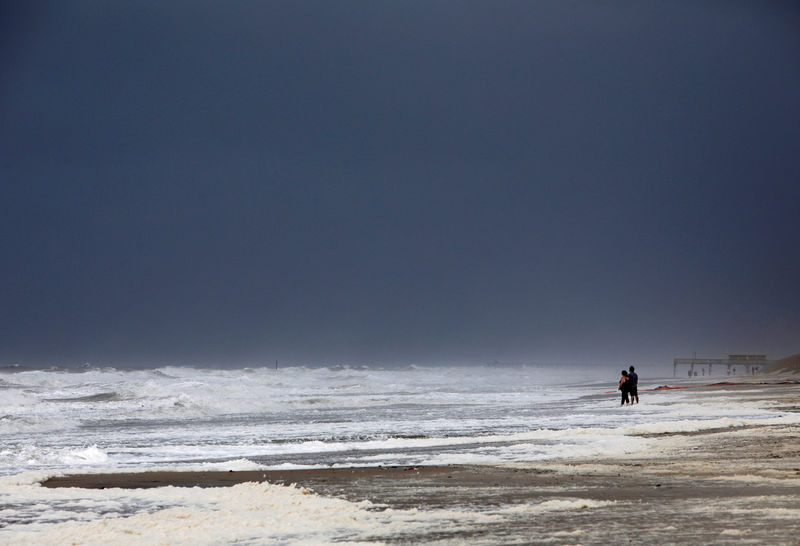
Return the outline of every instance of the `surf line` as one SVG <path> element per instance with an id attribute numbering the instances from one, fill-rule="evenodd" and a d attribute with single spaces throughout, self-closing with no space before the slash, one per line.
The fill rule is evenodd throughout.
<path id="1" fill-rule="evenodd" d="M 749 385 L 751 384 L 756 385 L 765 385 L 771 383 L 761 382 L 718 382 L 718 383 L 695 385 L 684 385 L 674 386 L 664 385 L 647 389 L 639 389 L 645 392 L 650 391 L 672 390 L 698 388 L 711 387 L 726 386 Z M 604 391 L 604 394 L 612 394 L 618 392 L 618 390 L 612 391 Z M 778 384 L 784 384 L 783 382 Z"/>

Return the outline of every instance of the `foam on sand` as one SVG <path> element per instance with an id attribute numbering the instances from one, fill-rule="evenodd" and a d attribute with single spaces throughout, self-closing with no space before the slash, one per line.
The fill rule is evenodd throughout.
<path id="1" fill-rule="evenodd" d="M 470 532 L 484 525 L 504 525 L 556 512 L 589 510 L 613 505 L 613 502 L 578 498 L 553 498 L 543 501 L 481 508 L 417 509 L 393 509 L 364 500 L 357 502 L 317 495 L 305 488 L 264 483 L 243 483 L 229 487 L 193 488 L 172 486 L 146 489 L 119 489 L 43 488 L 37 482 L 44 474 L 32 472 L 24 476 L 6 477 L 0 484 L 0 505 L 14 504 L 14 520 L 6 518 L 12 512 L 0 511 L 0 517 L 10 523 L 0 530 L 0 542 L 19 544 L 103 543 L 108 544 L 155 544 L 170 543 L 215 544 L 241 542 L 282 542 L 296 544 L 345 543 L 379 543 L 385 539 L 425 534 L 431 527 L 446 533 Z"/>
<path id="2" fill-rule="evenodd" d="M 202 543 L 215 544 L 254 540 L 265 541 L 288 541 L 312 544 L 356 536 L 375 525 L 376 514 L 369 511 L 370 502 L 353 503 L 340 499 L 321 497 L 302 488 L 261 483 L 247 483 L 225 488 L 186 488 L 170 487 L 134 490 L 90 490 L 76 489 L 48 490 L 32 484 L 18 486 L 11 491 L 4 487 L 3 503 L 12 500 L 17 506 L 25 504 L 26 521 L 10 523 L 0 533 L 0 541 L 7 543 L 94 543 L 101 537 L 104 544 Z"/>

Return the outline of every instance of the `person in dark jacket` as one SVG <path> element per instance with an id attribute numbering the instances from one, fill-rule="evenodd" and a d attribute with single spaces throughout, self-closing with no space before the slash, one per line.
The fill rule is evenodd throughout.
<path id="1" fill-rule="evenodd" d="M 635 370 L 634 366 L 630 366 L 628 374 L 629 382 L 629 388 L 630 404 L 639 403 L 638 390 L 638 374 L 633 370 Z"/>
<path id="2" fill-rule="evenodd" d="M 629 400 L 628 396 L 629 392 L 630 379 L 626 370 L 622 370 L 619 384 L 618 388 L 621 392 L 621 405 L 629 405 Z"/>

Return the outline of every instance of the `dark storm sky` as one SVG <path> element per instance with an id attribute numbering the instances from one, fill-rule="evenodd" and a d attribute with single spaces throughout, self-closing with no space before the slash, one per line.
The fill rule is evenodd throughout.
<path id="1" fill-rule="evenodd" d="M 694 352 L 720 356 L 726 351 L 765 351 L 776 358 L 800 351 L 800 9 L 796 2 L 514 1 L 492 2 L 402 1 L 398 2 L 142 1 L 4 2 L 0 10 L 0 364 L 198 364 L 315 363 L 560 362 L 668 361 Z"/>

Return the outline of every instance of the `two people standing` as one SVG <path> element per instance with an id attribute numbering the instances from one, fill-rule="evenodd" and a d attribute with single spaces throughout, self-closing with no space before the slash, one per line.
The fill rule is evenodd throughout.
<path id="1" fill-rule="evenodd" d="M 638 374 L 636 374 L 634 366 L 630 366 L 628 371 L 622 369 L 618 390 L 621 390 L 621 405 L 628 405 L 639 402 L 638 391 Z"/>

